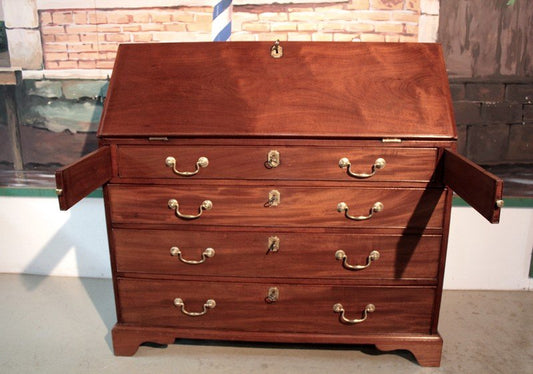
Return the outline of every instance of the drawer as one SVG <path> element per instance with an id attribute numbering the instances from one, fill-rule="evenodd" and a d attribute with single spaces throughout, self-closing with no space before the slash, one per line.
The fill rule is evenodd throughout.
<path id="1" fill-rule="evenodd" d="M 184 183 L 176 186 L 154 186 L 108 185 L 111 215 L 113 223 L 124 223 L 194 225 L 274 226 L 335 227 L 361 228 L 378 227 L 421 229 L 442 227 L 444 208 L 444 194 L 442 189 L 392 188 L 340 188 L 318 187 L 247 186 L 188 185 Z M 280 193 L 278 206 L 268 206 L 269 196 L 274 189 Z M 348 210 L 347 214 L 356 217 L 367 217 L 373 214 L 371 218 L 357 221 L 347 218 L 345 209 L 338 211 L 340 201 L 345 203 Z M 213 203 L 209 211 L 199 207 L 207 200 Z M 196 219 L 178 218 L 177 213 L 194 217 L 202 214 Z M 375 213 L 374 208 L 378 202 L 384 207 L 381 211 Z M 169 204 L 172 199 L 179 205 Z"/>
<path id="2" fill-rule="evenodd" d="M 286 332 L 356 334 L 361 333 L 429 333 L 431 318 L 436 289 L 427 287 L 356 287 L 315 285 L 244 283 L 236 283 L 169 280 L 151 280 L 118 278 L 118 298 L 121 310 L 120 322 L 153 326 L 271 332 Z M 339 302 L 345 311 L 344 316 L 348 320 L 363 319 L 365 308 L 370 304 L 375 305 L 375 311 L 367 314 L 366 320 L 354 325 L 341 320 L 341 313 L 334 311 L 333 306 Z M 272 287 L 276 287 L 278 291 L 277 301 L 267 303 L 266 299 Z M 182 311 L 182 307 L 174 305 L 177 298 L 183 300 L 183 310 L 189 313 L 206 313 L 198 316 L 189 316 Z M 209 299 L 215 300 L 215 308 L 203 308 Z"/>
<path id="3" fill-rule="evenodd" d="M 177 173 L 198 171 L 196 175 L 188 177 L 196 179 L 246 179 L 250 180 L 263 179 L 290 180 L 331 180 L 344 181 L 357 180 L 380 181 L 429 181 L 432 177 L 436 164 L 437 152 L 435 148 L 361 147 L 314 147 L 292 146 L 177 146 L 119 146 L 118 161 L 119 176 L 125 178 L 166 178 L 178 180 L 188 178 Z M 341 168 L 338 161 L 346 157 L 350 163 L 350 171 L 354 174 L 376 174 L 364 178 L 347 175 L 347 167 Z M 268 164 L 269 152 L 274 150 L 279 153 L 279 165 L 273 167 Z M 207 157 L 208 163 L 206 167 L 196 166 L 200 157 Z M 386 162 L 383 168 L 373 166 L 379 158 Z M 175 163 L 168 166 L 166 162 L 167 157 L 174 157 Z"/>
<path id="4" fill-rule="evenodd" d="M 161 230 L 140 230 L 114 229 L 112 235 L 115 252 L 117 272 L 168 274 L 284 278 L 384 279 L 436 279 L 437 275 L 441 240 L 441 236 L 340 234 L 307 233 L 267 232 L 240 232 Z M 346 256 L 345 260 L 336 252 L 343 251 Z M 357 265 L 368 267 L 356 269 L 350 268 Z M 276 239 L 278 244 L 269 248 Z M 213 250 L 206 252 L 207 247 Z"/>

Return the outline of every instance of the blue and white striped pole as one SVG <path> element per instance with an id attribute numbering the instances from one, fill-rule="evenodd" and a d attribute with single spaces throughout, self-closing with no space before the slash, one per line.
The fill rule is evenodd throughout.
<path id="1" fill-rule="evenodd" d="M 231 35 L 232 4 L 232 0 L 219 0 L 213 9 L 212 36 L 213 41 L 228 41 Z"/>

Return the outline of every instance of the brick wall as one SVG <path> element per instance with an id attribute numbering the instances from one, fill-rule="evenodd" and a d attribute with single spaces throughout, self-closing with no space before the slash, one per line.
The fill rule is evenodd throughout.
<path id="1" fill-rule="evenodd" d="M 69 163 L 97 147 L 94 135 L 102 109 L 102 98 L 105 94 L 106 78 L 113 66 L 119 43 L 211 41 L 213 2 L 208 0 L 187 0 L 179 1 L 151 0 L 127 2 L 120 0 L 64 0 L 3 0 L 11 61 L 23 69 L 24 84 L 19 86 L 20 126 L 20 141 L 16 144 L 4 144 L 5 118 L 0 107 L 0 171 L 16 169 L 11 156 L 13 149 L 20 149 L 22 155 L 24 175 L 17 169 L 13 175 L 28 178 L 32 171 L 46 175 L 46 181 L 52 180 L 47 174 L 59 166 Z M 287 41 L 342 41 L 435 42 L 439 17 L 439 0 L 310 0 L 293 4 L 288 0 L 233 0 L 231 41 Z M 34 180 L 22 181 L 16 178 L 16 183 L 34 184 Z"/>
<path id="2" fill-rule="evenodd" d="M 135 42 L 206 41 L 211 40 L 212 7 L 167 7 L 163 8 L 123 9 L 44 9 L 38 11 L 45 69 L 108 69 L 112 67 L 119 43 Z M 419 21 L 424 14 L 419 0 L 351 0 L 337 3 L 325 2 L 296 5 L 284 5 L 270 4 L 233 6 L 231 41 L 277 40 L 320 41 L 364 41 L 417 42 L 419 38 Z M 437 14 L 427 16 L 437 20 Z M 422 0 L 424 4 L 435 1 Z"/>
<path id="3" fill-rule="evenodd" d="M 450 0 L 441 2 L 438 40 L 442 45 L 450 80 L 455 112 L 459 133 L 459 151 L 483 165 L 510 163 L 533 163 L 533 50 L 531 46 L 533 31 L 531 24 L 533 17 L 533 1 L 518 0 L 511 6 L 505 1 L 491 2 L 484 0 Z"/>
<path id="4" fill-rule="evenodd" d="M 414 42 L 418 41 L 418 25 L 420 14 L 420 2 L 416 0 L 353 0 L 335 4 L 323 3 L 319 4 L 287 5 L 233 6 L 232 41 L 247 40 L 264 40 L 315 41 L 361 41 Z"/>
<path id="5" fill-rule="evenodd" d="M 533 83 L 510 81 L 472 80 L 452 79 L 450 86 L 454 103 L 454 109 L 459 135 L 459 152 L 479 163 L 484 165 L 533 161 Z"/>
<path id="6" fill-rule="evenodd" d="M 175 8 L 126 9 L 44 10 L 39 12 L 43 45 L 44 67 L 48 69 L 112 69 L 116 53 L 119 44 L 131 42 L 210 41 L 211 31 L 212 7 L 180 7 Z"/>

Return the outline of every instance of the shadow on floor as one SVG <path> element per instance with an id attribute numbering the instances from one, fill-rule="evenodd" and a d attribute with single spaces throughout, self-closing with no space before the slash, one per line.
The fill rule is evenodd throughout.
<path id="1" fill-rule="evenodd" d="M 276 343 L 254 342 L 230 341 L 200 340 L 184 339 L 176 339 L 174 342 L 175 345 L 202 346 L 241 348 L 279 349 L 312 350 L 324 350 L 347 351 L 359 351 L 370 356 L 395 355 L 403 358 L 413 363 L 418 364 L 416 358 L 407 350 L 382 351 L 377 349 L 374 345 L 358 345 L 336 344 L 314 344 L 292 343 Z M 147 342 L 140 345 L 146 347 L 163 349 L 168 347 L 168 345 Z"/>
<path id="2" fill-rule="evenodd" d="M 73 242 L 69 237 L 70 232 L 79 232 L 83 235 L 87 235 L 87 228 L 95 227 L 90 217 L 82 214 L 82 209 L 78 206 L 73 206 L 69 212 L 69 219 L 44 246 L 33 260 L 24 268 L 24 273 L 31 274 L 43 274 L 43 277 L 22 277 L 21 282 L 28 291 L 36 290 L 40 285 L 70 251 L 74 251 L 80 281 L 108 331 L 105 339 L 111 351 L 113 351 L 111 335 L 111 330 L 116 321 L 116 314 L 112 286 L 100 287 L 94 283 L 94 279 L 84 277 L 85 274 L 94 274 L 95 270 L 87 266 L 94 263 L 93 255 L 95 251 L 108 251 L 107 241 L 102 242 L 97 248 L 73 248 L 71 244 Z M 107 263 L 96 266 L 109 267 L 109 255 L 98 254 L 98 258 L 102 258 Z"/>

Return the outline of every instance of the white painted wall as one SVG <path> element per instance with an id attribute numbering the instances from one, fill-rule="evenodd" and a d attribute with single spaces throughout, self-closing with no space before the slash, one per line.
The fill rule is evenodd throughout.
<path id="1" fill-rule="evenodd" d="M 0 272 L 93 277 L 111 277 L 105 219 L 103 199 L 99 198 L 86 198 L 66 212 L 59 211 L 57 199 L 49 197 L 0 197 Z"/>
<path id="2" fill-rule="evenodd" d="M 100 198 L 86 198 L 67 212 L 60 212 L 55 198 L 13 197 L 0 197 L 0 272 L 93 277 L 111 277 L 103 202 Z M 500 225 L 491 225 L 472 209 L 465 207 L 453 208 L 444 288 L 452 289 L 533 290 L 533 281 L 527 277 L 533 245 L 533 208 L 504 208 Z"/>
<path id="3" fill-rule="evenodd" d="M 528 278 L 530 261 L 533 245 L 533 208 L 502 208 L 500 224 L 490 224 L 471 207 L 453 207 L 452 213 L 447 256 L 444 287 L 448 289 L 458 289 L 533 290 L 533 280 Z"/>

